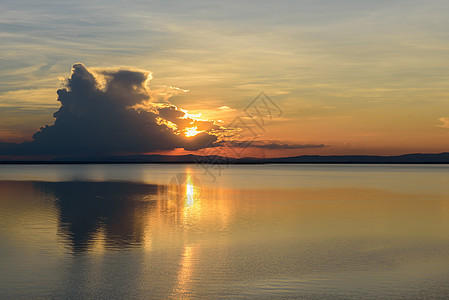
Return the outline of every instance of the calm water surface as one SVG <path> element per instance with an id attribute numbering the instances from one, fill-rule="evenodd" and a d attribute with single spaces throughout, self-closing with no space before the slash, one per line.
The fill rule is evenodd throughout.
<path id="1" fill-rule="evenodd" d="M 0 298 L 63 298 L 74 299 L 97 298 L 269 298 L 358 299 L 362 298 L 409 299 L 441 299 L 449 297 L 449 166 L 367 165 L 251 165 L 230 166 L 227 170 L 210 169 L 208 174 L 201 166 L 189 165 L 0 165 Z"/>

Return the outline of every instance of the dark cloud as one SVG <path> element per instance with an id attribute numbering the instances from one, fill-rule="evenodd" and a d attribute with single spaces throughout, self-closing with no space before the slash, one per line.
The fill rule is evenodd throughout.
<path id="1" fill-rule="evenodd" d="M 165 107 L 161 108 L 158 110 L 161 117 L 169 121 L 174 122 L 179 121 L 180 118 L 184 117 L 185 113 L 181 111 L 180 111 L 174 106 L 167 106 L 169 107 Z"/>
<path id="2" fill-rule="evenodd" d="M 276 142 L 268 141 L 256 141 L 251 144 L 251 147 L 254 147 L 268 149 L 295 149 L 316 148 L 322 148 L 326 146 L 323 144 L 293 144 Z"/>
<path id="3" fill-rule="evenodd" d="M 246 148 L 247 147 L 267 149 L 274 150 L 283 149 L 281 150 L 295 149 L 318 148 L 322 148 L 327 146 L 323 144 L 294 144 L 284 143 L 272 141 L 226 141 L 222 142 L 213 143 L 213 146 L 218 147 L 226 146 L 227 147 L 242 147 Z"/>
<path id="4" fill-rule="evenodd" d="M 46 125 L 33 135 L 33 140 L 19 144 L 7 143 L 0 143 L 0 155 L 47 155 L 70 156 L 87 155 L 91 156 L 100 155 L 142 153 L 158 150 L 168 150 L 178 148 L 185 148 L 189 150 L 196 150 L 205 145 L 209 145 L 217 140 L 217 136 L 204 132 L 193 137 L 187 138 L 181 133 L 183 129 L 192 125 L 195 121 L 189 118 L 184 118 L 185 113 L 173 105 L 167 103 L 156 105 L 150 102 L 150 92 L 146 85 L 150 77 L 150 72 L 134 70 L 99 70 L 91 71 L 82 64 L 78 63 L 73 66 L 71 77 L 66 81 L 65 87 L 57 91 L 58 99 L 61 103 L 60 109 L 54 114 L 55 120 L 53 125 Z M 201 128 L 214 128 L 213 122 L 205 121 Z"/>

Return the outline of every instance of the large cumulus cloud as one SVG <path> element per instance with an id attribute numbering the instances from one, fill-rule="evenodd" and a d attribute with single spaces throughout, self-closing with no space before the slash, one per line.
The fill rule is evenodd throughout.
<path id="1" fill-rule="evenodd" d="M 184 112 L 173 105 L 166 102 L 157 104 L 152 101 L 151 93 L 147 85 L 150 76 L 149 72 L 137 70 L 90 70 L 80 63 L 73 65 L 71 77 L 65 82 L 65 87 L 57 91 L 58 99 L 61 103 L 60 109 L 54 113 L 55 121 L 53 125 L 43 127 L 33 135 L 32 141 L 19 144 L 5 143 L 0 143 L 0 155 L 87 155 L 91 156 L 100 155 L 143 153 L 158 150 L 168 150 L 178 148 L 184 148 L 188 150 L 196 150 L 209 145 L 217 140 L 217 136 L 211 133 L 217 127 L 213 122 L 193 120 L 186 117 Z M 182 134 L 183 130 L 191 125 L 206 130 L 193 137 L 187 138 Z"/>

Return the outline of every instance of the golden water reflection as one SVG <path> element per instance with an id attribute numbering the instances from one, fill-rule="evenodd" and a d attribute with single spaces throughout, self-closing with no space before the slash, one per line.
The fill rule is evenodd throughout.
<path id="1" fill-rule="evenodd" d="M 114 249 L 163 247 L 179 241 L 195 242 L 207 239 L 213 241 L 228 237 L 234 240 L 241 237 L 252 239 L 259 234 L 261 239 L 268 228 L 271 232 L 278 230 L 277 235 L 265 237 L 271 239 L 288 236 L 310 238 L 372 236 L 406 238 L 444 238 L 449 236 L 449 195 L 438 193 L 411 194 L 372 188 L 312 188 L 290 189 L 265 189 L 253 190 L 204 188 L 199 192 L 194 179 L 187 177 L 186 183 L 175 187 L 119 182 L 0 182 L 2 222 L 19 236 L 27 236 L 23 228 L 16 226 L 27 219 L 37 223 L 44 222 L 40 218 L 57 219 L 57 231 L 62 243 L 74 252 L 90 251 L 101 248 Z M 36 202 L 36 197 L 47 200 Z M 32 214 L 33 210 L 41 213 Z M 55 231 L 48 230 L 48 235 Z"/>
<path id="2" fill-rule="evenodd" d="M 44 249 L 49 253 L 66 253 L 74 257 L 100 257 L 89 276 L 107 285 L 110 279 L 108 269 L 115 261 L 107 262 L 112 253 L 127 253 L 133 260 L 123 260 L 122 270 L 130 277 L 123 279 L 134 289 L 126 292 L 161 290 L 160 297 L 189 298 L 214 294 L 210 287 L 222 284 L 221 291 L 233 290 L 243 284 L 257 290 L 257 282 L 264 282 L 280 278 L 295 278 L 296 284 L 308 276 L 348 278 L 368 278 L 364 284 L 376 284 L 387 286 L 391 283 L 409 288 L 430 278 L 440 279 L 449 274 L 449 193 L 425 189 L 420 192 L 391 190 L 377 186 L 276 188 L 261 187 L 257 189 L 203 186 L 194 173 L 186 167 L 186 173 L 178 174 L 168 185 L 156 185 L 128 182 L 85 182 L 81 181 L 57 182 L 0 181 L 0 226 L 2 235 L 15 240 L 32 249 Z M 66 272 L 70 283 L 79 267 L 75 262 Z M 380 272 L 385 275 L 371 278 Z M 347 285 L 353 288 L 348 280 Z"/>

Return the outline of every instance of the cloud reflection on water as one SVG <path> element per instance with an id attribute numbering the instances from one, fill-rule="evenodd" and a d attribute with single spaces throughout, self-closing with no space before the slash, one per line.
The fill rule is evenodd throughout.
<path id="1" fill-rule="evenodd" d="M 350 295 L 355 290 L 364 295 L 358 286 L 365 286 L 363 290 L 382 291 L 388 295 L 399 295 L 405 291 L 416 291 L 419 285 L 430 292 L 429 286 L 447 278 L 449 201 L 448 190 L 423 188 L 430 175 L 414 175 L 417 180 L 410 180 L 399 174 L 390 178 L 400 178 L 408 183 L 391 190 L 373 175 L 369 185 L 342 184 L 332 187 L 325 182 L 322 187 L 275 188 L 263 187 L 257 189 L 233 187 L 227 183 L 213 188 L 205 185 L 199 190 L 198 183 L 186 167 L 177 184 L 162 185 L 122 182 L 68 181 L 64 182 L 0 181 L 0 234 L 12 239 L 3 239 L 7 251 L 1 255 L 8 267 L 8 282 L 37 282 L 56 295 L 86 296 L 99 297 L 107 289 L 123 297 L 143 296 L 152 291 L 155 297 L 191 297 L 209 295 L 283 296 L 318 295 L 324 290 L 333 295 Z M 269 291 L 264 288 L 271 284 L 275 287 L 279 283 L 285 288 Z M 32 270 L 41 270 L 47 277 L 33 275 Z M 441 284 L 434 294 L 447 292 Z M 248 177 L 248 172 L 235 179 L 241 181 Z M 442 181 L 441 174 L 435 172 L 432 177 Z"/>

